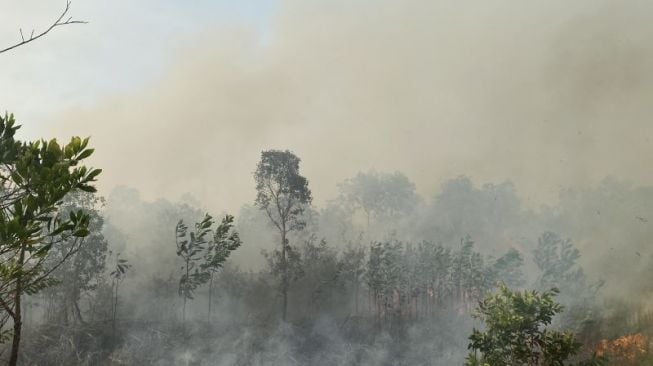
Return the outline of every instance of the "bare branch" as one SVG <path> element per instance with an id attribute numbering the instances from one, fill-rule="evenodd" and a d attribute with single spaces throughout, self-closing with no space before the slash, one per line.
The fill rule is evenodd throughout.
<path id="1" fill-rule="evenodd" d="M 62 21 L 65 15 L 69 12 L 71 2 L 68 0 L 65 9 L 56 21 L 52 25 L 42 32 L 34 36 L 34 29 L 29 38 L 25 39 L 21 28 L 20 30 L 21 38 L 21 42 L 15 44 L 4 49 L 0 49 L 0 53 L 3 53 L 21 46 L 31 42 L 47 34 L 56 27 L 61 26 L 73 24 L 85 24 L 89 22 L 84 21 L 72 20 L 72 16 L 67 19 L 68 20 Z"/>

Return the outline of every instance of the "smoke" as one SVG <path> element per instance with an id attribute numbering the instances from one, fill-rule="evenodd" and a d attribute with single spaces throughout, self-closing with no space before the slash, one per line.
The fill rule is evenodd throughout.
<path id="1" fill-rule="evenodd" d="M 302 167 L 319 202 L 335 197 L 337 183 L 361 170 L 402 171 L 416 181 L 419 192 L 431 194 L 445 180 L 465 173 L 480 181 L 512 180 L 532 207 L 555 199 L 561 186 L 593 186 L 610 174 L 642 184 L 651 183 L 653 172 L 642 168 L 653 148 L 649 140 L 653 128 L 648 121 L 653 73 L 650 68 L 653 47 L 646 39 L 652 27 L 646 16 L 653 5 L 644 1 L 521 2 L 359 1 L 289 1 L 281 2 L 269 29 L 262 34 L 249 25 L 215 26 L 170 47 L 171 64 L 160 79 L 131 92 L 117 93 L 88 107 L 67 110 L 53 127 L 55 135 L 91 135 L 97 150 L 94 164 L 105 169 L 101 184 L 105 190 L 127 181 L 149 198 L 192 193 L 211 208 L 234 210 L 254 198 L 252 173 L 262 148 L 292 148 L 303 160 Z"/>

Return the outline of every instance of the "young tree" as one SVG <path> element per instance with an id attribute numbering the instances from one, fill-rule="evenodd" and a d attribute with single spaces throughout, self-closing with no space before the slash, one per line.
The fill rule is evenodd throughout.
<path id="1" fill-rule="evenodd" d="M 230 215 L 226 215 L 222 220 L 220 224 L 215 230 L 212 241 L 208 243 L 207 249 L 204 255 L 205 262 L 202 265 L 203 269 L 209 273 L 208 317 L 209 322 L 211 318 L 211 311 L 213 292 L 213 279 L 215 272 L 222 268 L 232 251 L 236 250 L 242 243 L 239 234 L 233 228 L 234 217 Z"/>
<path id="2" fill-rule="evenodd" d="M 83 238 L 89 234 L 89 216 L 81 211 L 69 212 L 67 216 L 61 215 L 59 210 L 66 195 L 77 190 L 94 192 L 95 188 L 91 184 L 100 173 L 100 169 L 90 169 L 80 164 L 95 151 L 87 147 L 88 140 L 75 137 L 67 144 L 61 147 L 55 139 L 48 141 L 22 142 L 14 138 L 17 128 L 13 115 L 5 115 L 0 121 L 0 259 L 0 306 L 13 323 L 12 343 L 9 365 L 17 365 L 23 318 L 21 305 L 23 294 L 33 294 L 54 283 L 50 274 L 80 248 Z M 46 268 L 44 264 L 49 252 L 66 240 L 75 241 L 60 261 Z"/>
<path id="3" fill-rule="evenodd" d="M 196 223 L 194 231 L 188 233 L 188 228 L 181 219 L 175 228 L 176 236 L 177 254 L 183 261 L 182 274 L 179 284 L 179 294 L 183 299 L 182 319 L 185 323 L 186 313 L 186 304 L 188 299 L 192 300 L 194 295 L 194 291 L 200 286 L 208 281 L 209 277 L 209 273 L 202 268 L 202 263 L 206 251 L 207 237 L 210 233 L 213 220 L 211 216 L 206 214 L 201 222 Z"/>
<path id="4" fill-rule="evenodd" d="M 577 342 L 573 333 L 557 331 L 545 328 L 551 324 L 554 316 L 562 311 L 563 307 L 553 299 L 559 293 L 556 288 L 540 293 L 534 291 L 514 292 L 502 284 L 497 294 L 489 295 L 479 303 L 475 317 L 484 322 L 486 327 L 484 331 L 474 329 L 468 347 L 471 351 L 467 359 L 466 365 L 471 366 L 559 366 L 568 365 L 571 358 L 580 350 L 581 344 Z M 580 364 L 584 365 L 599 365 L 601 360 L 595 358 Z"/>
<path id="5" fill-rule="evenodd" d="M 110 275 L 112 282 L 111 306 L 112 326 L 113 334 L 115 338 L 115 333 L 118 309 L 119 293 L 119 286 L 123 281 L 126 276 L 127 271 L 131 268 L 131 266 L 126 259 L 120 258 L 120 253 L 117 253 L 115 260 L 115 266 Z"/>
<path id="6" fill-rule="evenodd" d="M 403 243 L 397 241 L 376 242 L 370 246 L 370 250 L 365 277 L 366 277 L 367 285 L 371 292 L 371 301 L 375 308 L 376 315 L 379 322 L 389 320 L 389 314 L 394 310 L 394 300 L 395 294 L 401 290 L 401 285 L 404 281 L 405 273 L 402 263 L 404 251 Z"/>
<path id="7" fill-rule="evenodd" d="M 203 220 L 195 224 L 195 229 L 191 233 L 181 219 L 176 226 L 176 234 L 177 254 L 184 262 L 183 273 L 179 283 L 179 294 L 183 299 L 183 318 L 185 322 L 186 302 L 193 299 L 195 290 L 200 286 L 209 283 L 208 317 L 210 321 L 212 298 L 213 276 L 216 271 L 220 269 L 233 251 L 240 247 L 241 241 L 238 233 L 233 230 L 233 216 L 227 214 L 214 231 L 213 226 L 215 222 L 210 214 L 205 214 Z"/>
<path id="8" fill-rule="evenodd" d="M 282 296 L 282 320 L 286 321 L 287 313 L 288 289 L 291 278 L 288 263 L 288 254 L 292 250 L 289 244 L 288 235 L 291 231 L 302 230 L 306 224 L 302 217 L 305 207 L 311 203 L 311 192 L 308 187 L 308 180 L 299 173 L 299 167 L 300 159 L 290 151 L 269 150 L 261 152 L 261 159 L 254 174 L 257 192 L 255 203 L 260 209 L 265 211 L 269 219 L 279 232 L 281 249 L 278 256 L 279 273 L 281 278 L 280 289 Z"/>
<path id="9" fill-rule="evenodd" d="M 454 253 L 452 260 L 452 270 L 451 275 L 452 283 L 455 293 L 455 300 L 459 301 L 465 310 L 470 307 L 484 296 L 485 292 L 491 287 L 490 274 L 484 262 L 484 258 L 479 253 L 474 250 L 474 241 L 468 236 L 460 241 L 460 250 Z"/>
<path id="10" fill-rule="evenodd" d="M 341 274 L 346 285 L 353 287 L 352 291 L 354 299 L 353 310 L 354 315 L 359 315 L 360 289 L 361 284 L 365 271 L 365 262 L 366 252 L 364 247 L 360 246 L 353 246 L 349 245 L 340 255 L 339 264 Z"/>

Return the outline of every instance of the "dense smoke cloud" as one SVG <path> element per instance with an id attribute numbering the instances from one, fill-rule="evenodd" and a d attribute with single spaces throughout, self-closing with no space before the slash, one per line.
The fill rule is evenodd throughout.
<path id="1" fill-rule="evenodd" d="M 303 160 L 303 169 L 310 180 L 318 203 L 335 196 L 337 183 L 361 170 L 402 171 L 415 181 L 420 192 L 429 196 L 445 180 L 465 173 L 480 181 L 513 180 L 530 207 L 555 199 L 561 187 L 595 185 L 608 174 L 649 185 L 652 172 L 642 168 L 651 152 L 649 115 L 653 76 L 649 68 L 653 49 L 646 38 L 652 27 L 646 15 L 652 11 L 650 2 L 566 1 L 530 2 L 512 1 L 490 2 L 375 1 L 341 2 L 282 2 L 269 30 L 262 35 L 247 26 L 215 27 L 170 48 L 175 60 L 161 79 L 134 91 L 115 95 L 88 108 L 69 110 L 52 129 L 57 135 L 90 134 L 97 149 L 95 164 L 106 169 L 101 185 L 107 190 L 127 179 L 147 197 L 178 196 L 189 191 L 212 210 L 235 209 L 254 198 L 252 172 L 261 150 L 272 147 L 293 149 Z"/>

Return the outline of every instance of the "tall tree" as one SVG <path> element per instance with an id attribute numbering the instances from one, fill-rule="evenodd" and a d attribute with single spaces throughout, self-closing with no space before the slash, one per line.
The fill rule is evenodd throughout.
<path id="1" fill-rule="evenodd" d="M 81 211 L 71 211 L 66 216 L 59 214 L 65 195 L 78 190 L 95 193 L 92 183 L 102 171 L 98 169 L 90 169 L 80 164 L 95 151 L 88 147 L 88 139 L 73 137 L 67 145 L 60 146 L 55 139 L 48 141 L 22 142 L 14 138 L 17 128 L 13 115 L 5 115 L 0 121 L 0 259 L 0 307 L 13 322 L 12 343 L 9 365 L 17 365 L 23 318 L 22 299 L 24 294 L 33 294 L 54 283 L 50 273 L 79 249 L 83 238 L 89 234 L 89 216 Z M 51 249 L 60 246 L 66 239 L 74 242 L 58 263 L 45 267 L 44 263 Z"/>
<path id="2" fill-rule="evenodd" d="M 419 200 L 415 190 L 415 185 L 404 175 L 398 172 L 390 174 L 373 172 L 365 173 L 360 172 L 354 177 L 346 180 L 339 185 L 340 194 L 339 201 L 352 212 L 362 211 L 366 220 L 367 229 L 369 232 L 372 219 L 384 221 L 395 220 L 401 215 L 409 214 L 415 207 Z"/>
<path id="3" fill-rule="evenodd" d="M 290 151 L 270 150 L 261 152 L 261 159 L 254 174 L 257 192 L 255 203 L 259 208 L 265 211 L 272 224 L 276 227 L 280 235 L 280 249 L 278 257 L 281 281 L 280 290 L 283 299 L 282 308 L 282 318 L 285 322 L 287 317 L 288 287 L 291 279 L 288 264 L 288 253 L 292 250 L 289 245 L 288 234 L 292 231 L 302 230 L 306 224 L 302 216 L 306 206 L 310 204 L 312 199 L 311 192 L 308 186 L 308 180 L 299 173 L 299 167 L 300 159 Z"/>

